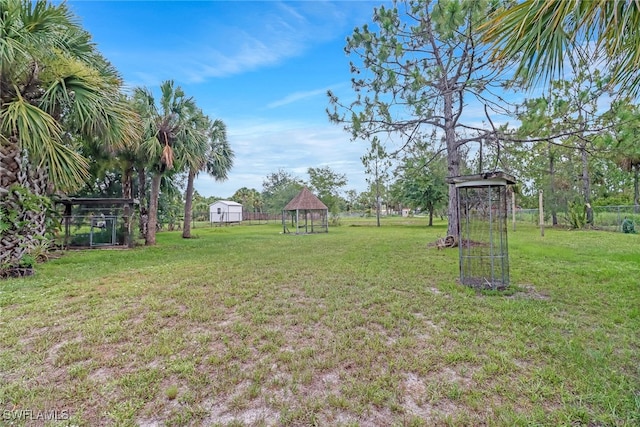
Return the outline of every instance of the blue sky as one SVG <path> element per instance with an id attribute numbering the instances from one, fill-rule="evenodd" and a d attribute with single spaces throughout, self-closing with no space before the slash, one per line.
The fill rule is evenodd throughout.
<path id="1" fill-rule="evenodd" d="M 355 27 L 370 22 L 373 8 L 382 2 L 358 1 L 327 2 L 323 1 L 91 1 L 69 0 L 67 4 L 93 38 L 99 49 L 121 73 L 127 87 L 144 86 L 155 91 L 163 80 L 173 79 L 213 119 L 221 119 L 226 123 L 229 142 L 236 155 L 235 164 L 226 182 L 217 182 L 203 173 L 196 181 L 196 190 L 203 196 L 230 197 L 238 188 L 247 187 L 262 191 L 262 182 L 269 173 L 283 169 L 307 181 L 307 168 L 328 166 L 336 172 L 346 174 L 349 182 L 345 189 L 365 190 L 367 185 L 361 158 L 369 146 L 364 142 L 351 142 L 349 134 L 339 126 L 329 122 L 325 110 L 328 105 L 326 93 L 329 88 L 342 98 L 351 98 L 349 59 L 344 52 L 345 40 Z"/>

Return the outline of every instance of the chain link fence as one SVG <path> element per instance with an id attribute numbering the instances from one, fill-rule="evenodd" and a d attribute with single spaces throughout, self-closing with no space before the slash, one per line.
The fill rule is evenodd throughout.
<path id="1" fill-rule="evenodd" d="M 626 220 L 630 221 L 634 224 L 637 231 L 640 231 L 640 207 L 631 205 L 625 206 L 593 206 L 593 222 L 592 226 L 596 228 L 611 231 L 623 231 L 623 224 Z M 539 225 L 539 209 L 516 209 L 516 222 L 526 222 Z M 569 212 L 563 211 L 556 212 L 557 224 L 560 226 L 571 227 L 570 217 Z M 544 210 L 544 226 L 553 226 L 552 210 Z"/>

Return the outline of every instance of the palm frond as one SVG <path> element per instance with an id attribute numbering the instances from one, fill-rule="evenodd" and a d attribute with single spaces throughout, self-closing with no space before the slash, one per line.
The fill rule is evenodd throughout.
<path id="1" fill-rule="evenodd" d="M 88 164 L 82 156 L 64 144 L 61 139 L 62 129 L 57 121 L 44 111 L 32 105 L 19 96 L 15 101 L 6 106 L 0 113 L 0 132 L 4 135 L 17 135 L 21 148 L 27 152 L 30 160 L 34 161 L 37 167 L 47 168 L 54 185 L 62 189 L 76 189 L 88 178 Z"/>
<path id="2" fill-rule="evenodd" d="M 480 27 L 484 41 L 489 43 L 496 63 L 507 64 L 516 63 L 515 76 L 521 78 L 529 87 L 540 82 L 548 82 L 556 78 L 562 78 L 564 60 L 569 59 L 603 56 L 609 60 L 613 71 L 612 83 L 618 85 L 633 96 L 640 94 L 640 9 L 640 2 L 636 0 L 601 0 L 551 1 L 525 0 L 505 9 L 499 9 L 489 17 L 489 21 Z"/>
<path id="3" fill-rule="evenodd" d="M 211 152 L 207 158 L 206 171 L 218 181 L 226 180 L 234 162 L 235 154 L 228 143 L 226 131 L 226 126 L 222 120 L 215 120 L 210 130 L 211 146 Z"/>

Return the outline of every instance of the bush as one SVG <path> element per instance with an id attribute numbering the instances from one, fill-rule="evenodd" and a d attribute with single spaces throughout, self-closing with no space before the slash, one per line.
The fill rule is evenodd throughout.
<path id="1" fill-rule="evenodd" d="M 622 229 L 623 233 L 628 234 L 636 234 L 634 223 L 631 219 L 627 218 L 626 217 L 622 223 Z"/>
<path id="2" fill-rule="evenodd" d="M 579 202 L 568 202 L 568 208 L 569 222 L 572 228 L 577 229 L 583 228 L 586 224 L 586 210 L 584 205 Z"/>

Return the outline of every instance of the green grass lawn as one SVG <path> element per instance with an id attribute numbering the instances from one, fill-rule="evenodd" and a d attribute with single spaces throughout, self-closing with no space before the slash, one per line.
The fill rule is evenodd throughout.
<path id="1" fill-rule="evenodd" d="M 458 284 L 458 249 L 438 250 L 427 245 L 447 233 L 443 222 L 429 229 L 424 218 L 384 220 L 382 228 L 373 227 L 374 220 L 347 220 L 324 235 L 282 235 L 279 224 L 196 228 L 196 239 L 182 240 L 179 232 L 161 232 L 156 247 L 127 250 L 95 250 L 71 252 L 39 266 L 34 277 L 0 281 L 0 425 L 168 425 L 350 425 L 463 425 L 640 426 L 640 236 L 616 233 L 546 229 L 543 238 L 533 226 L 522 225 L 509 235 L 512 288 L 504 292 L 478 292 Z M 68 421 L 43 421 L 54 413 Z"/>

